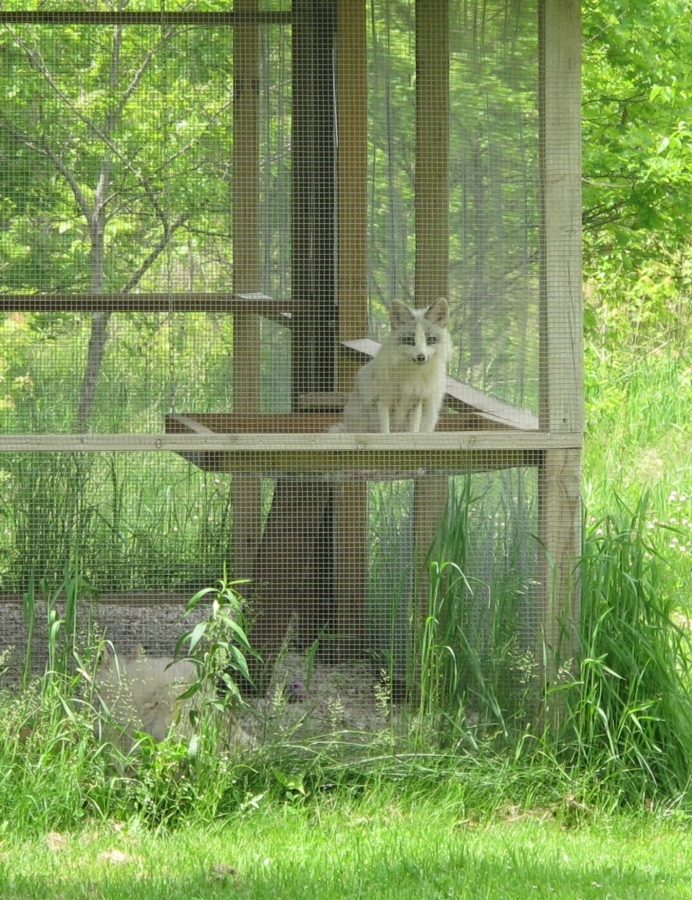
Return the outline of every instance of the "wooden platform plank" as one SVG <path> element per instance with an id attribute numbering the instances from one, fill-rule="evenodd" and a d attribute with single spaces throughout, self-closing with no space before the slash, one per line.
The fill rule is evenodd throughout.
<path id="1" fill-rule="evenodd" d="M 474 451 L 372 452 L 361 451 L 340 453 L 326 452 L 263 452 L 254 450 L 248 453 L 184 451 L 180 454 L 206 471 L 239 475 L 255 474 L 270 478 L 287 474 L 306 480 L 324 480 L 353 482 L 399 480 L 419 477 L 424 474 L 455 474 L 492 471 L 509 468 L 535 466 L 539 464 L 540 451 L 531 450 L 495 451 Z"/>
<path id="2" fill-rule="evenodd" d="M 274 433 L 299 433 L 312 434 L 327 433 L 330 427 L 341 422 L 342 413 L 332 410 L 323 412 L 273 413 L 192 414 L 188 415 L 170 414 L 167 425 L 167 431 L 188 430 L 200 433 Z M 435 433 L 489 430 L 487 425 L 476 411 L 467 410 L 453 413 L 442 413 L 439 419 Z M 184 419 L 188 423 L 183 429 L 176 429 L 174 422 L 182 423 Z M 495 431 L 501 427 L 496 424 Z"/>
<path id="3" fill-rule="evenodd" d="M 98 451 L 141 452 L 219 451 L 234 456 L 245 456 L 249 462 L 253 452 L 278 459 L 290 458 L 289 465 L 296 464 L 302 455 L 312 458 L 359 457 L 363 460 L 386 454 L 396 463 L 407 456 L 421 458 L 463 452 L 502 453 L 581 448 L 582 434 L 502 431 L 476 431 L 427 434 L 351 434 L 267 433 L 195 433 L 178 422 L 170 421 L 170 434 L 0 434 L 0 452 L 94 452 Z"/>

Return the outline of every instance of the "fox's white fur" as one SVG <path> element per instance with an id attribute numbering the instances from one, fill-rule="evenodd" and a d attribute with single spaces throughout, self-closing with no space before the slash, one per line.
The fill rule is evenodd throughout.
<path id="1" fill-rule="evenodd" d="M 429 307 L 422 309 L 412 309 L 399 301 L 393 301 L 390 310 L 391 331 L 384 341 L 376 357 L 360 369 L 356 377 L 355 390 L 350 396 L 345 407 L 343 424 L 335 429 L 347 432 L 434 432 L 446 390 L 447 367 L 453 348 L 448 329 L 449 308 L 446 298 L 439 298 Z"/>
<path id="2" fill-rule="evenodd" d="M 96 689 L 111 723 L 104 728 L 104 737 L 129 752 L 134 742 L 133 733 L 137 731 L 148 733 L 157 742 L 164 740 L 172 725 L 181 736 L 190 734 L 190 710 L 199 708 L 200 699 L 198 695 L 181 700 L 177 698 L 198 677 L 194 664 L 188 661 L 176 661 L 168 657 L 148 657 L 140 645 L 131 656 L 118 659 L 104 648 L 95 682 Z M 248 736 L 236 722 L 231 721 L 229 738 L 232 743 L 247 744 Z"/>

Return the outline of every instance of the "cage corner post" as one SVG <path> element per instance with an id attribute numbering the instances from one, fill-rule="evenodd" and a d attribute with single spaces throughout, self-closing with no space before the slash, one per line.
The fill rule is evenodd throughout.
<path id="1" fill-rule="evenodd" d="M 418 307 L 427 306 L 440 296 L 449 297 L 449 132 L 450 110 L 449 67 L 449 0 L 416 0 L 416 128 L 415 207 L 416 246 L 415 255 L 415 302 Z M 448 477 L 440 475 L 416 478 L 414 489 L 414 531 L 418 617 L 422 622 L 427 614 L 429 582 L 426 566 L 429 551 L 437 533 L 447 503 Z"/>
<path id="2" fill-rule="evenodd" d="M 291 319 L 291 401 L 293 418 L 298 423 L 303 395 L 333 393 L 335 377 L 335 167 L 334 76 L 335 0 L 293 0 L 292 8 L 291 193 L 292 308 Z M 334 485 L 312 470 L 306 478 L 292 477 L 289 471 L 276 478 L 272 503 L 256 557 L 253 592 L 259 614 L 250 638 L 263 655 L 266 677 L 282 647 L 295 642 L 303 649 L 318 638 L 333 612 L 335 571 L 333 548 Z"/>
<path id="3" fill-rule="evenodd" d="M 235 23 L 233 47 L 233 225 L 233 288 L 235 294 L 259 292 L 261 275 L 259 193 L 259 146 L 260 58 L 259 25 L 251 16 L 258 11 L 258 0 L 235 0 L 235 11 L 249 15 Z M 233 405 L 235 413 L 259 413 L 261 406 L 260 322 L 258 313 L 237 311 L 234 315 L 233 340 Z M 233 530 L 234 574 L 236 578 L 252 578 L 255 558 L 261 537 L 261 477 L 253 475 L 235 475 L 233 482 Z"/>
<path id="4" fill-rule="evenodd" d="M 337 159 L 338 249 L 337 288 L 339 323 L 339 340 L 343 342 L 367 337 L 368 316 L 367 299 L 367 70 L 366 0 L 337 0 L 337 100 L 338 146 Z M 368 532 L 368 485 L 364 480 L 340 483 L 336 490 L 336 547 L 337 586 L 336 631 L 339 636 L 339 653 L 344 657 L 363 650 L 365 642 L 368 572 L 367 536 Z M 342 353 L 338 360 L 338 391 L 351 392 L 358 367 L 351 357 Z"/>
<path id="5" fill-rule="evenodd" d="M 541 208 L 540 319 L 540 431 L 574 436 L 573 446 L 542 450 L 538 482 L 540 539 L 538 633 L 540 660 L 546 660 L 542 677 L 546 686 L 553 684 L 558 664 L 574 657 L 578 647 L 578 626 L 580 614 L 580 591 L 578 563 L 581 552 L 581 449 L 584 415 L 581 248 L 581 225 L 580 68 L 581 21 L 579 0 L 539 0 L 540 69 L 539 74 Z"/>

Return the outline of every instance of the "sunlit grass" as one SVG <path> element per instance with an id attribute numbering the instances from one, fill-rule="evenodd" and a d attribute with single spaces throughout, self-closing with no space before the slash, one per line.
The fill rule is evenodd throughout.
<path id="1" fill-rule="evenodd" d="M 656 815 L 616 821 L 595 817 L 587 827 L 575 829 L 548 808 L 527 811 L 507 806 L 494 822 L 483 822 L 471 816 L 453 790 L 428 799 L 418 796 L 399 801 L 386 794 L 349 803 L 324 801 L 308 808 L 268 806 L 219 826 L 198 827 L 167 836 L 154 834 L 133 822 L 124 826 L 113 821 L 79 834 L 53 833 L 27 842 L 4 842 L 0 872 L 0 895 L 17 900 L 57 898 L 64 900 L 139 898 L 143 900 L 204 900 L 223 897 L 321 900 L 435 898 L 536 898 L 650 900 L 690 897 L 692 890 L 686 830 L 665 824 Z"/>

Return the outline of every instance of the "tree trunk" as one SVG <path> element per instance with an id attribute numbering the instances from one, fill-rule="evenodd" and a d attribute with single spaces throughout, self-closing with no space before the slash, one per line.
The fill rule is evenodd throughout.
<path id="1" fill-rule="evenodd" d="M 76 428 L 79 433 L 87 431 L 95 398 L 97 384 L 103 361 L 108 334 L 108 325 L 112 312 L 103 310 L 92 312 L 91 331 L 85 367 L 76 414 Z M 110 151 L 106 145 L 94 199 L 93 211 L 90 222 L 91 256 L 91 291 L 96 294 L 103 292 L 104 282 L 106 207 L 111 178 L 111 166 Z M 115 102 L 115 91 L 117 87 L 122 36 L 121 26 L 115 25 L 113 35 L 113 49 L 109 74 L 110 106 L 104 124 L 104 135 L 109 141 L 118 125 L 121 107 Z"/>
<path id="2" fill-rule="evenodd" d="M 93 311 L 92 315 L 91 330 L 86 363 L 81 387 L 77 410 L 76 424 L 78 433 L 87 432 L 94 401 L 97 383 L 105 352 L 108 325 L 111 315 L 111 311 Z"/>
<path id="3" fill-rule="evenodd" d="M 107 311 L 93 311 L 92 315 L 91 330 L 87 356 L 77 409 L 76 422 L 77 432 L 87 432 L 95 396 L 97 383 L 103 360 L 107 338 L 107 326 L 112 313 Z M 107 150 L 104 157 L 97 187 L 94 198 L 94 205 L 90 226 L 91 248 L 91 289 L 93 293 L 102 293 L 104 284 L 105 231 L 106 221 L 105 208 L 110 178 L 110 162 Z"/>

